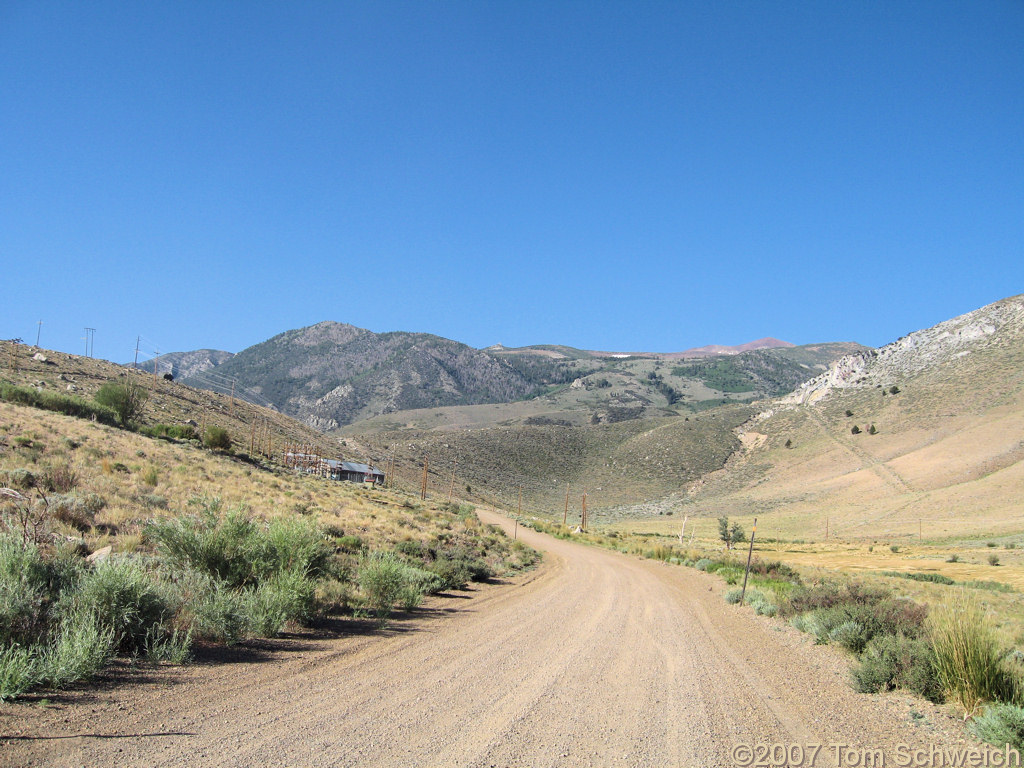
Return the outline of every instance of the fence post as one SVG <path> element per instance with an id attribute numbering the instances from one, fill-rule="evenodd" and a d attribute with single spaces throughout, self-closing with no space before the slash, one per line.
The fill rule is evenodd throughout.
<path id="1" fill-rule="evenodd" d="M 757 519 L 755 516 L 754 520 L 747 560 L 743 586 L 741 594 L 740 605 L 744 604 L 745 595 L 751 562 L 753 545 L 756 532 L 756 525 Z"/>

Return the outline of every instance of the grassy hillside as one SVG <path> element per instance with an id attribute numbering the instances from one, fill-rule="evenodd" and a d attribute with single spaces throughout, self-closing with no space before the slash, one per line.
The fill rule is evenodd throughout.
<path id="1" fill-rule="evenodd" d="M 106 361 L 47 350 L 39 351 L 46 361 L 34 359 L 35 348 L 3 341 L 0 345 L 0 380 L 46 392 L 91 400 L 104 383 L 129 377 L 143 387 L 147 396 L 138 422 L 142 426 L 194 424 L 200 432 L 207 426 L 221 426 L 229 432 L 236 452 L 249 453 L 255 437 L 262 436 L 263 453 L 279 455 L 285 444 L 305 444 L 315 446 L 326 455 L 336 455 L 340 449 L 338 442 L 297 421 L 274 410 L 251 404 L 240 398 L 196 388 L 158 376 L 138 372 Z"/>
<path id="2" fill-rule="evenodd" d="M 722 470 L 706 477 L 675 505 L 678 513 L 712 517 L 722 514 L 750 516 L 758 513 L 771 536 L 823 539 L 827 517 L 830 536 L 852 541 L 961 543 L 965 546 L 1010 541 L 1024 529 L 1017 502 L 1024 485 L 1024 303 L 1019 296 L 930 330 L 915 333 L 865 358 L 852 361 L 800 395 L 774 403 L 741 429 L 744 448 Z"/>
<path id="3" fill-rule="evenodd" d="M 431 487 L 446 493 L 457 458 L 456 487 L 469 498 L 491 501 L 516 510 L 521 487 L 525 511 L 559 518 L 564 510 L 566 485 L 570 485 L 571 507 L 578 514 L 583 491 L 587 490 L 591 519 L 613 516 L 634 505 L 680 492 L 703 475 L 720 468 L 740 444 L 732 430 L 754 413 L 748 405 L 734 405 L 685 417 L 625 421 L 606 425 L 569 426 L 549 425 L 496 427 L 453 432 L 406 430 L 373 433 L 352 438 L 348 441 L 382 460 L 394 453 L 398 464 L 397 481 L 410 489 L 419 488 L 423 459 L 427 458 Z"/>

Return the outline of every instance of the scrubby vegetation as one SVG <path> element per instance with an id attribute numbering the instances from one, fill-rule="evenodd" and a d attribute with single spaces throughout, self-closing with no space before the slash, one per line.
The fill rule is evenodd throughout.
<path id="1" fill-rule="evenodd" d="M 532 565 L 538 554 L 480 522 L 472 505 L 415 502 L 410 496 L 302 475 L 201 448 L 194 427 L 159 424 L 131 432 L 109 413 L 105 424 L 40 410 L 36 403 L 0 404 L 0 664 L 0 699 L 11 699 L 32 690 L 65 687 L 98 675 L 116 658 L 141 663 L 183 663 L 198 646 L 269 637 L 311 625 L 324 632 L 338 621 L 365 615 L 382 622 L 396 609 L 414 610 L 425 595 L 455 589 Z M 373 566 L 391 567 L 392 584 L 371 578 Z"/>
<path id="2" fill-rule="evenodd" d="M 121 380 L 105 382 L 94 395 L 97 403 L 113 411 L 117 416 L 119 423 L 126 427 L 134 423 L 141 415 L 143 406 L 148 399 L 149 393 L 139 382 L 134 380 L 129 376 L 124 376 Z"/>
<path id="3" fill-rule="evenodd" d="M 303 518 L 283 517 L 264 522 L 239 507 L 225 509 L 219 498 L 195 498 L 195 514 L 151 520 L 144 528 L 144 551 L 110 556 L 91 564 L 69 547 L 55 546 L 38 534 L 26 540 L 5 517 L 0 537 L 0 699 L 13 698 L 35 687 L 61 687 L 93 677 L 118 655 L 155 662 L 184 662 L 196 642 L 234 643 L 247 638 L 272 637 L 290 625 L 307 625 L 329 611 L 367 613 L 384 622 L 397 605 L 409 611 L 418 606 L 424 595 L 456 588 L 534 563 L 538 554 L 518 542 L 512 543 L 497 529 L 480 525 L 473 509 L 461 510 L 462 531 L 446 530 L 426 544 L 406 539 L 393 550 L 366 551 L 355 560 L 317 523 Z"/>
<path id="4" fill-rule="evenodd" d="M 117 414 L 109 407 L 77 397 L 47 390 L 24 386 L 20 386 L 7 382 L 0 382 L 0 400 L 8 402 L 60 413 L 79 418 L 93 419 L 101 423 L 113 425 L 117 422 Z"/>

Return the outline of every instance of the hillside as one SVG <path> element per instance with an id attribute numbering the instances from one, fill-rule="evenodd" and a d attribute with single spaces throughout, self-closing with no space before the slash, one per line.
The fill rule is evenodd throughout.
<path id="1" fill-rule="evenodd" d="M 409 430 L 370 433 L 349 438 L 346 442 L 382 462 L 393 455 L 397 464 L 396 480 L 407 489 L 419 487 L 424 457 L 428 460 L 430 487 L 445 492 L 451 487 L 453 470 L 457 491 L 467 498 L 516 509 L 521 489 L 524 510 L 558 518 L 564 512 L 566 485 L 570 485 L 570 506 L 577 518 L 584 489 L 588 494 L 588 505 L 594 521 L 618 515 L 615 510 L 670 495 L 723 465 L 740 444 L 733 430 L 756 412 L 748 405 L 736 404 L 689 416 L 625 421 L 611 424 L 579 426 L 545 425 L 489 427 L 456 432 Z"/>
<path id="2" fill-rule="evenodd" d="M 148 395 L 139 421 L 142 426 L 191 424 L 199 428 L 211 425 L 227 429 L 238 451 L 249 452 L 255 432 L 264 436 L 263 445 L 267 453 L 278 452 L 284 444 L 305 444 L 317 447 L 327 455 L 335 455 L 340 450 L 337 441 L 275 410 L 251 404 L 241 398 L 189 386 L 177 380 L 168 382 L 162 375 L 147 374 L 103 360 L 30 347 L 0 341 L 0 380 L 45 391 L 91 399 L 105 382 L 131 376 L 142 385 Z"/>
<path id="3" fill-rule="evenodd" d="M 736 431 L 745 449 L 733 456 L 724 469 L 706 477 L 676 499 L 675 510 L 692 514 L 767 514 L 787 535 L 824 535 L 827 516 L 831 535 L 858 538 L 925 536 L 946 539 L 1007 536 L 1021 530 L 1019 500 L 1024 487 L 1024 296 L 1016 296 L 911 334 L 881 348 L 847 356 L 790 395 L 774 402 Z"/>
<path id="4" fill-rule="evenodd" d="M 361 418 L 402 409 L 510 400 L 528 395 L 536 386 L 516 370 L 489 355 L 460 343 L 427 334 L 397 332 L 380 334 L 341 323 L 327 322 L 286 332 L 248 348 L 217 367 L 218 377 L 232 379 L 285 412 L 320 430 L 328 430 Z M 201 379 L 187 379 L 188 383 L 204 384 Z"/>
<path id="5" fill-rule="evenodd" d="M 489 348 L 535 382 L 564 380 L 562 384 L 548 387 L 532 397 L 508 403 L 398 411 L 363 420 L 335 431 L 343 437 L 397 429 L 460 429 L 496 426 L 585 426 L 640 419 L 656 419 L 692 414 L 721 405 L 747 402 L 788 393 L 804 381 L 826 370 L 833 361 L 866 348 L 852 343 L 823 344 L 772 348 L 680 359 L 664 355 L 650 355 L 600 359 L 565 347 L 512 350 Z"/>
<path id="6" fill-rule="evenodd" d="M 821 344 L 798 347 L 770 338 L 735 347 L 705 347 L 681 353 L 618 353 L 586 351 L 560 345 L 508 348 L 498 345 L 481 350 L 430 334 L 397 332 L 379 334 L 347 324 L 323 322 L 309 327 L 287 331 L 235 355 L 211 350 L 163 355 L 148 364 L 189 384 L 273 407 L 321 431 L 341 430 L 358 422 L 358 432 L 395 428 L 510 424 L 593 424 L 673 415 L 734 401 L 747 401 L 787 392 L 844 354 L 864 349 L 858 344 Z M 449 408 L 470 409 L 439 416 L 436 411 Z M 516 404 L 512 409 L 477 407 Z"/>

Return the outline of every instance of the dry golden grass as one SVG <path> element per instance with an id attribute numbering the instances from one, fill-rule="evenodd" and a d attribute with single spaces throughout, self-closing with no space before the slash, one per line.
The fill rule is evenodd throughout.
<path id="1" fill-rule="evenodd" d="M 369 546 L 386 546 L 405 539 L 427 540 L 441 528 L 452 526 L 450 516 L 437 514 L 442 499 L 435 496 L 426 504 L 404 492 L 379 489 L 303 475 L 284 469 L 264 470 L 238 459 L 215 453 L 186 442 L 173 443 L 57 414 L 0 402 L 0 471 L 26 469 L 38 475 L 54 464 L 69 466 L 77 476 L 76 495 L 96 494 L 103 499 L 103 508 L 95 514 L 94 525 L 84 534 L 56 521 L 54 531 L 73 538 L 81 537 L 92 551 L 109 543 L 121 551 L 138 548 L 144 523 L 153 517 L 182 515 L 194 511 L 188 502 L 198 497 L 220 497 L 226 506 L 243 505 L 262 518 L 299 514 L 315 517 L 335 535 L 357 535 Z M 36 499 L 38 491 L 24 491 Z"/>

